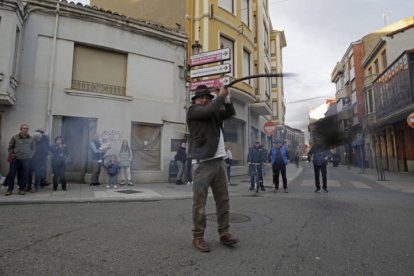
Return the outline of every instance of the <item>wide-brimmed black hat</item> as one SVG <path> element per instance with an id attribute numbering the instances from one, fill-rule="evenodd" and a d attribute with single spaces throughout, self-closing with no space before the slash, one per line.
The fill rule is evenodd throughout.
<path id="1" fill-rule="evenodd" d="M 211 94 L 210 91 L 207 86 L 203 85 L 199 85 L 196 89 L 196 90 L 194 94 L 191 98 L 192 102 L 193 101 L 198 97 L 204 96 L 207 95 L 212 99 L 214 98 L 214 95 Z"/>

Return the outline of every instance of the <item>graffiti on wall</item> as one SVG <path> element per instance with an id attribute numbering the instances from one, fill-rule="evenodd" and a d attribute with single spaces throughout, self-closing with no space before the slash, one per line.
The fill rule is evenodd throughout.
<path id="1" fill-rule="evenodd" d="M 123 131 L 111 130 L 107 130 L 102 132 L 101 137 L 102 139 L 106 139 L 108 143 L 115 144 L 121 144 L 122 142 Z"/>

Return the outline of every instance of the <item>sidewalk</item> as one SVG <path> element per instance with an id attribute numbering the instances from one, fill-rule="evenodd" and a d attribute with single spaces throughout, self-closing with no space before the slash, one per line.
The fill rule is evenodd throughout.
<path id="1" fill-rule="evenodd" d="M 8 188 L 1 186 L 0 193 L 0 205 L 5 204 L 42 204 L 65 203 L 81 203 L 104 202 L 150 201 L 159 200 L 192 198 L 192 185 L 177 185 L 171 183 L 136 184 L 133 186 L 120 186 L 116 189 L 106 189 L 106 185 L 95 186 L 79 183 L 67 183 L 67 191 L 63 191 L 58 186 L 58 191 L 53 191 L 52 185 L 43 188 L 34 194 L 29 192 L 24 195 L 19 195 L 16 188 L 11 196 L 3 196 Z M 231 177 L 229 188 L 230 196 L 236 196 L 251 193 L 248 189 L 250 185 L 249 177 L 247 175 Z M 287 167 L 287 174 L 288 182 L 293 181 L 303 171 L 302 167 L 298 168 L 290 163 Z M 266 188 L 272 186 L 272 173 L 269 165 L 264 180 Z"/>
<path id="2" fill-rule="evenodd" d="M 414 173 L 399 172 L 395 172 L 385 171 L 385 180 L 379 180 L 378 175 L 376 169 L 365 168 L 362 174 L 361 168 L 352 166 L 348 167 L 344 165 L 339 166 L 340 169 L 349 171 L 353 173 L 359 174 L 362 176 L 390 189 L 392 189 L 404 192 L 414 193 Z"/>

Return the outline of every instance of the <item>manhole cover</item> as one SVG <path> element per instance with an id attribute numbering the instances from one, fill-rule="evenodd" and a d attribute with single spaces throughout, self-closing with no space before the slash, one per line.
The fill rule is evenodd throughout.
<path id="1" fill-rule="evenodd" d="M 120 191 L 115 191 L 119 193 L 130 194 L 142 193 L 141 191 L 133 190 L 118 190 Z"/>
<path id="2" fill-rule="evenodd" d="M 239 214 L 231 213 L 229 219 L 230 223 L 244 223 L 249 221 L 252 219 L 248 216 Z M 208 214 L 206 215 L 206 219 L 209 221 L 215 222 L 217 221 L 215 212 L 214 214 Z"/>
<path id="3" fill-rule="evenodd" d="M 229 186 L 238 186 L 239 184 L 234 183 L 230 183 Z"/>

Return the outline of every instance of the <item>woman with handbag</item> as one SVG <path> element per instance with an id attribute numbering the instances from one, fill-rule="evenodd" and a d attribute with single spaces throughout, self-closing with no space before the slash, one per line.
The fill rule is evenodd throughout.
<path id="1" fill-rule="evenodd" d="M 55 139 L 55 144 L 51 146 L 50 150 L 53 154 L 51 163 L 53 172 L 53 190 L 56 191 L 58 186 L 58 180 L 60 180 L 62 186 L 62 190 L 66 191 L 66 184 L 67 184 L 65 176 L 65 168 L 71 161 L 65 145 L 61 136 L 57 136 Z"/>

